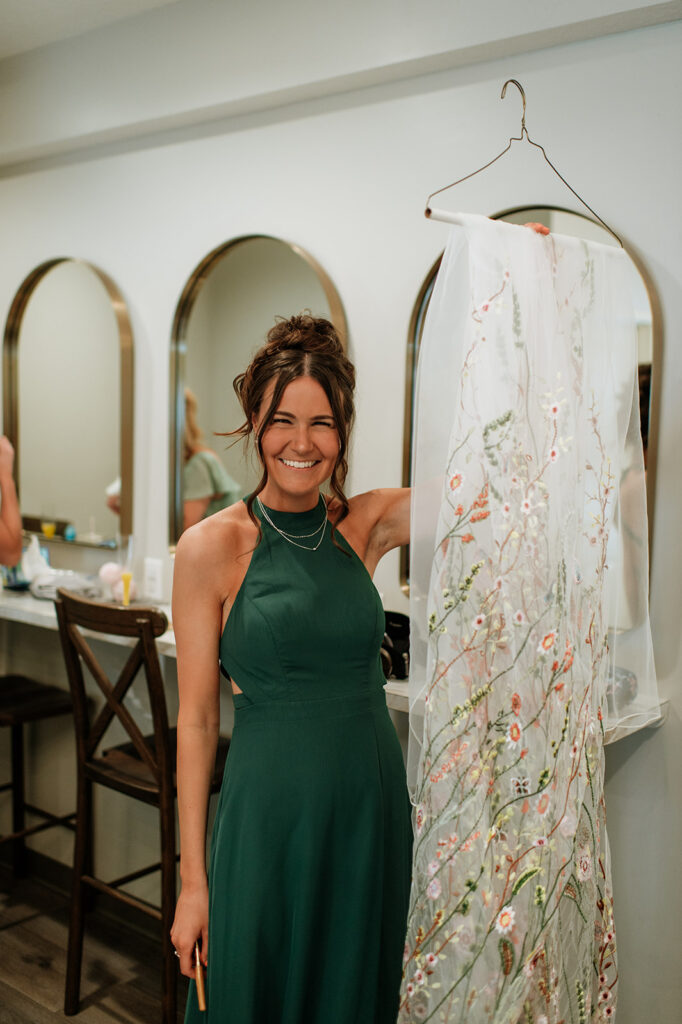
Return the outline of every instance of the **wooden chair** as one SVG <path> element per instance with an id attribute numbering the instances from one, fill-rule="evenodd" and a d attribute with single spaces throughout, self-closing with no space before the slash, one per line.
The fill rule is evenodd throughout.
<path id="1" fill-rule="evenodd" d="M 169 729 L 163 680 L 155 641 L 167 628 L 167 618 L 161 611 L 147 607 L 121 607 L 84 600 L 60 589 L 55 603 L 61 639 L 72 694 L 78 762 L 77 817 L 65 995 L 65 1015 L 78 1013 L 86 891 L 99 890 L 161 921 L 163 957 L 162 1024 L 176 1024 L 177 966 L 170 936 L 176 897 L 176 854 L 174 801 L 176 794 L 175 764 L 177 745 L 176 731 Z M 157 807 L 160 815 L 160 862 L 106 883 L 94 872 L 92 792 L 93 783 Z M 127 637 L 134 645 L 116 682 L 112 683 L 99 663 L 88 641 L 90 635 Z M 131 684 L 142 668 L 145 674 L 154 734 L 145 737 L 123 703 Z M 161 874 L 161 908 L 155 906 L 119 888 L 160 868 Z M 104 706 L 89 720 L 82 666 L 84 664 L 105 698 Z M 105 750 L 101 743 L 113 722 L 121 724 L 130 741 Z M 217 792 L 220 788 L 229 741 L 221 738 L 211 792 Z"/>
<path id="2" fill-rule="evenodd" d="M 18 674 L 0 676 L 0 727 L 9 727 L 11 731 L 11 781 L 0 785 L 0 792 L 12 790 L 12 833 L 0 836 L 0 844 L 11 842 L 13 846 L 12 856 L 13 868 L 16 877 L 23 877 L 27 871 L 26 837 L 59 825 L 73 828 L 75 813 L 59 816 L 25 801 L 24 744 L 24 724 L 72 713 L 72 698 L 67 691 Z M 26 813 L 44 819 L 38 824 L 26 827 Z"/>

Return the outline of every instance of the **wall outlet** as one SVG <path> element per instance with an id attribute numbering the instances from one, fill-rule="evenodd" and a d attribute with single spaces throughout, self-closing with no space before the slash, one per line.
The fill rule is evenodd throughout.
<path id="1" fill-rule="evenodd" d="M 162 572 L 162 563 L 161 559 L 146 557 L 144 560 L 144 597 L 161 601 L 163 597 Z"/>

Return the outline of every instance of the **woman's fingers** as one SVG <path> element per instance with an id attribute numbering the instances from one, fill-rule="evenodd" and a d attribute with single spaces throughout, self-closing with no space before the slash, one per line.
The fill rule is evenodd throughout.
<path id="1" fill-rule="evenodd" d="M 542 224 L 538 222 L 527 222 L 524 226 L 533 230 L 537 233 L 543 235 L 547 235 L 550 233 L 549 228 Z"/>
<path id="2" fill-rule="evenodd" d="M 206 927 L 202 929 L 201 944 L 200 949 L 201 961 L 205 967 L 208 963 L 208 928 Z"/>
<path id="3" fill-rule="evenodd" d="M 183 942 L 178 942 L 175 947 L 180 971 L 183 976 L 190 978 L 195 978 L 195 961 L 194 944 L 187 945 Z"/>

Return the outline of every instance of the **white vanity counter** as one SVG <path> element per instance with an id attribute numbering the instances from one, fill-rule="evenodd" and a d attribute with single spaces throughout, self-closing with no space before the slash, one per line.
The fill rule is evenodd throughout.
<path id="1" fill-rule="evenodd" d="M 3 589 L 0 593 L 0 619 L 38 626 L 56 631 L 58 627 L 53 601 L 33 597 L 28 591 L 19 592 Z M 174 632 L 169 628 L 156 642 L 160 654 L 175 657 L 176 651 Z M 121 637 L 100 637 L 108 642 L 132 645 L 132 639 Z M 159 607 L 170 618 L 170 606 L 160 605 Z"/>
<path id="2" fill-rule="evenodd" d="M 0 619 L 32 625 L 56 631 L 58 626 L 53 601 L 35 598 L 28 591 L 20 592 L 3 589 L 0 593 Z M 391 680 L 385 686 L 388 707 L 394 711 L 408 712 L 408 681 Z M 170 628 L 156 641 L 159 654 L 176 658 L 176 645 L 174 631 Z M 109 642 L 129 645 L 133 643 L 129 638 L 107 637 Z M 161 608 L 170 620 L 170 605 L 160 605 Z"/>

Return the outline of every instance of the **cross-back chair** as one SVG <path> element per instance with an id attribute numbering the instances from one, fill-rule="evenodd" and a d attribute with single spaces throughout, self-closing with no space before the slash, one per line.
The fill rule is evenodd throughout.
<path id="1" fill-rule="evenodd" d="M 177 966 L 170 938 L 176 895 L 176 859 L 175 819 L 177 730 L 169 728 L 163 680 L 155 640 L 166 631 L 168 623 L 164 613 L 151 607 L 122 607 L 84 600 L 60 589 L 55 603 L 64 656 L 72 694 L 78 764 L 76 833 L 65 995 L 65 1015 L 78 1013 L 86 899 L 86 891 L 96 889 L 159 920 L 162 928 L 163 964 L 162 1024 L 176 1024 L 177 990 Z M 161 861 L 109 882 L 98 877 L 94 870 L 92 784 L 109 788 L 159 808 Z M 116 681 L 111 681 L 92 650 L 89 637 L 124 637 L 133 646 Z M 140 670 L 145 676 L 153 727 L 153 734 L 145 736 L 123 702 Z M 121 887 L 156 870 L 161 870 L 161 908 L 124 891 Z M 82 667 L 86 667 L 105 701 L 96 712 L 90 713 Z M 210 792 L 220 789 L 229 739 L 221 738 Z M 120 724 L 129 741 L 103 750 L 104 739 L 113 723 Z"/>

